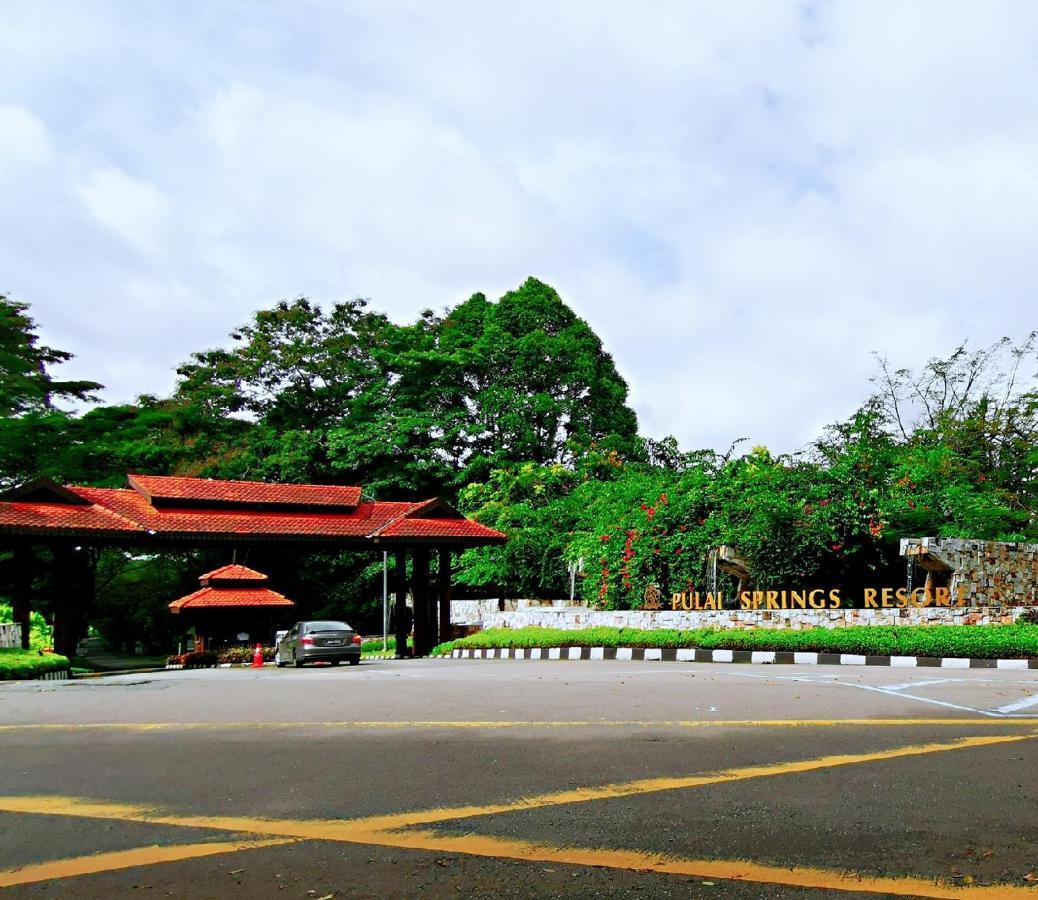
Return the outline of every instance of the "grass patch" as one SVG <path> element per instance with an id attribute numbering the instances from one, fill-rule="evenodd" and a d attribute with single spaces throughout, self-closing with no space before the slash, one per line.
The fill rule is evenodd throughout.
<path id="1" fill-rule="evenodd" d="M 971 658 L 1038 658 L 1038 625 L 1009 625 L 858 626 L 833 629 L 818 628 L 802 630 L 651 630 L 605 627 L 571 630 L 531 627 L 516 629 L 488 629 L 468 637 L 439 645 L 433 653 L 448 653 L 454 649 L 499 648 L 539 648 L 579 646 L 726 649 Z"/>
<path id="2" fill-rule="evenodd" d="M 69 660 L 65 657 L 55 654 L 41 654 L 37 651 L 31 650 L 27 651 L 16 648 L 0 648 L 0 680 L 30 679 L 37 678 L 48 672 L 69 670 L 70 666 Z"/>
<path id="3" fill-rule="evenodd" d="M 383 646 L 382 637 L 365 640 L 361 646 L 362 655 L 379 654 L 383 653 Z M 386 652 L 395 652 L 396 648 L 396 641 L 394 636 L 388 636 Z M 408 637 L 408 647 L 412 646 L 412 640 Z"/>

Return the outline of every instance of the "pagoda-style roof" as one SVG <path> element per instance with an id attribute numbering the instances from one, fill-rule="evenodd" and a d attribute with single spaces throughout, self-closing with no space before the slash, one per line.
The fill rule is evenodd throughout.
<path id="1" fill-rule="evenodd" d="M 204 574 L 199 579 L 202 587 L 197 591 L 170 603 L 169 608 L 172 613 L 203 608 L 270 608 L 295 606 L 294 602 L 265 586 L 268 580 L 267 575 L 241 565 L 230 564 Z"/>
<path id="2" fill-rule="evenodd" d="M 128 475 L 129 488 L 100 488 L 58 484 L 39 479 L 10 494 L 0 505 L 0 535 L 102 539 L 142 545 L 170 542 L 306 541 L 384 549 L 422 544 L 467 547 L 505 542 L 504 534 L 465 517 L 437 498 L 420 502 L 368 500 L 356 486 L 291 484 L 140 475 Z"/>

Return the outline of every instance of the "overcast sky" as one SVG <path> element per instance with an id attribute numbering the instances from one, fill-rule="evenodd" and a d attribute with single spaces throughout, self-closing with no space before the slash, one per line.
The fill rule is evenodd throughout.
<path id="1" fill-rule="evenodd" d="M 943 0 L 827 2 L 386 2 L 39 2 L 0 0 L 0 290 L 31 304 L 45 340 L 78 355 L 65 372 L 105 382 L 110 403 L 172 389 L 175 368 L 191 351 L 227 343 L 226 334 L 262 306 L 303 294 L 325 303 L 362 295 L 400 321 L 482 291 L 495 298 L 532 274 L 550 283 L 602 337 L 628 381 L 644 434 L 676 434 L 686 447 L 720 447 L 741 436 L 784 452 L 804 445 L 827 423 L 849 415 L 868 392 L 874 349 L 898 364 L 917 364 L 967 338 L 979 345 L 1038 326 L 1038 3 Z"/>

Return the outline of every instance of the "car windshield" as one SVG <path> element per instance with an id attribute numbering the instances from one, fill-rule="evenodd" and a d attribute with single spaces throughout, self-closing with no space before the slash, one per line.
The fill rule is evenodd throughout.
<path id="1" fill-rule="evenodd" d="M 340 621 L 318 621 L 308 623 L 305 630 L 309 632 L 334 631 L 348 631 L 352 629 L 344 622 Z"/>

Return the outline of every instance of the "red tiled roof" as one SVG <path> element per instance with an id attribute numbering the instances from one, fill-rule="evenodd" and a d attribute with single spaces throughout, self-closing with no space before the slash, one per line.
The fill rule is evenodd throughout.
<path id="1" fill-rule="evenodd" d="M 0 502 L 0 523 L 6 531 L 17 533 L 40 533 L 47 534 L 84 531 L 93 533 L 116 532 L 122 533 L 143 531 L 140 525 L 97 503 L 85 505 L 30 501 Z"/>
<path id="2" fill-rule="evenodd" d="M 170 603 L 169 608 L 171 612 L 178 613 L 186 608 L 241 607 L 290 607 L 296 604 L 277 592 L 264 588 L 204 587 L 195 592 Z"/>
<path id="3" fill-rule="evenodd" d="M 505 535 L 464 517 L 437 499 L 416 503 L 360 500 L 360 489 L 311 485 L 270 485 L 253 482 L 221 482 L 199 479 L 129 476 L 135 489 L 123 489 L 71 486 L 49 489 L 49 495 L 0 502 L 0 533 L 47 535 L 121 535 L 147 543 L 153 538 L 185 540 L 249 539 L 323 541 L 366 544 L 446 541 L 471 544 L 503 543 Z M 301 498 L 325 493 L 324 503 Z M 201 499 L 206 491 L 214 495 L 212 500 Z M 347 504 L 353 493 L 357 505 Z M 152 500 L 161 496 L 159 505 Z"/>
<path id="4" fill-rule="evenodd" d="M 218 584 L 222 582 L 268 582 L 268 576 L 250 568 L 236 564 L 228 564 L 199 576 L 199 580 L 203 586 L 214 583 Z"/>
<path id="5" fill-rule="evenodd" d="M 122 489 L 75 487 L 75 491 L 85 497 L 140 524 L 149 531 L 165 534 L 182 534 L 203 537 L 236 535 L 308 538 L 364 538 L 409 510 L 413 505 L 405 502 L 363 502 L 357 508 L 347 511 L 303 511 L 167 508 L 157 508 L 137 491 Z"/>
<path id="6" fill-rule="evenodd" d="M 476 539 L 488 542 L 503 542 L 506 538 L 504 534 L 472 520 L 464 518 L 431 518 L 403 517 L 391 523 L 379 532 L 379 538 L 413 538 L 430 540 L 441 539 Z"/>
<path id="7" fill-rule="evenodd" d="M 172 506 L 177 501 L 243 505 L 282 505 L 345 508 L 355 508 L 361 500 L 362 488 L 354 486 L 268 483 L 264 482 L 219 480 L 185 477 L 152 476 L 131 474 L 128 478 L 130 485 L 151 500 Z"/>

